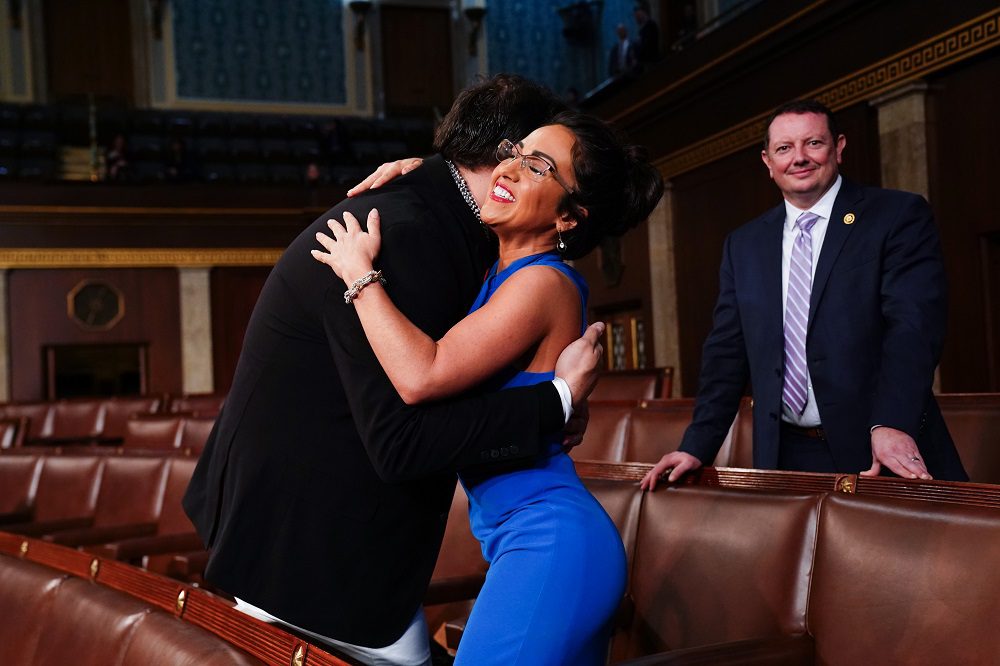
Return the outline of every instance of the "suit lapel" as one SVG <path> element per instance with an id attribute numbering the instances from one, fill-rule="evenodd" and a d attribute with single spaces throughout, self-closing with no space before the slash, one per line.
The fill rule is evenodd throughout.
<path id="1" fill-rule="evenodd" d="M 862 190 L 844 178 L 834 204 L 821 251 L 811 291 L 809 325 L 810 329 L 815 319 L 814 315 L 837 259 L 847 239 L 854 227 L 855 223 L 845 223 L 844 218 L 849 213 L 853 214 L 858 223 L 864 223 L 861 207 L 863 197 Z"/>

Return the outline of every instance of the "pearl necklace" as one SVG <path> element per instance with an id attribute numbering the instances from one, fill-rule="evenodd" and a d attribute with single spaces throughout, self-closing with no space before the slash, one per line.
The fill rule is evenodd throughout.
<path id="1" fill-rule="evenodd" d="M 462 196 L 473 212 L 478 223 L 485 228 L 485 226 L 481 218 L 480 210 L 465 180 L 461 175 L 458 169 L 452 161 L 446 160 L 450 173 Z"/>

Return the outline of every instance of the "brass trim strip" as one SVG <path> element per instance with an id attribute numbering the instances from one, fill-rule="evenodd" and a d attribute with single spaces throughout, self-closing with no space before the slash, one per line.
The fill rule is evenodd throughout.
<path id="1" fill-rule="evenodd" d="M 912 81 L 1000 45 L 1000 9 L 996 9 L 913 46 L 800 97 L 817 99 L 835 111 L 880 95 L 890 89 Z M 734 153 L 761 141 L 765 130 L 764 124 L 770 112 L 766 112 L 665 156 L 654 162 L 665 178 L 669 179 Z"/>
<path id="2" fill-rule="evenodd" d="M 184 248 L 172 249 L 156 248 L 152 249 L 138 248 L 10 248 L 0 250 L 0 269 L 87 268 L 217 267 L 273 266 L 284 251 L 280 248 Z"/>

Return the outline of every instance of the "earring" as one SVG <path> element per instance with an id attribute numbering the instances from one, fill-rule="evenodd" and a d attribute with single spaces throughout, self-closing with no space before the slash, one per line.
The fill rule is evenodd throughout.
<path id="1" fill-rule="evenodd" d="M 562 238 L 561 231 L 557 231 L 558 240 L 556 248 L 561 253 L 565 252 L 567 248 L 566 244 Z"/>

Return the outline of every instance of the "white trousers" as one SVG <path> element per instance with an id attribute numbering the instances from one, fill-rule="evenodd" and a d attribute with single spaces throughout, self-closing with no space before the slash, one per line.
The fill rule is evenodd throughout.
<path id="1" fill-rule="evenodd" d="M 239 611 L 268 623 L 288 626 L 322 643 L 326 643 L 370 666 L 429 666 L 431 662 L 428 632 L 422 608 L 418 609 L 413 619 L 401 637 L 390 645 L 380 648 L 371 648 L 347 643 L 315 633 L 277 618 L 263 610 L 237 598 L 235 608 Z"/>

